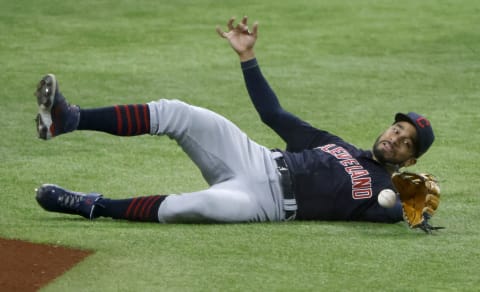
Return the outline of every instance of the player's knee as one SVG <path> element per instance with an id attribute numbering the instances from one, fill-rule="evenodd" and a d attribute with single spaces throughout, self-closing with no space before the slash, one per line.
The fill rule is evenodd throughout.
<path id="1" fill-rule="evenodd" d="M 206 222 L 244 222 L 254 220 L 254 208 L 250 199 L 248 196 L 230 196 L 227 194 L 223 194 L 219 197 L 215 195 L 195 194 L 169 196 L 162 204 L 159 209 L 159 221 L 163 223 L 174 223 L 195 222 L 199 223 Z"/>
<path id="2" fill-rule="evenodd" d="M 161 99 L 154 102 L 150 102 L 149 104 L 151 123 L 151 134 L 156 135 L 161 135 L 166 134 L 174 138 L 187 130 L 190 123 L 190 105 L 178 100 Z"/>
<path id="3" fill-rule="evenodd" d="M 158 213 L 159 221 L 163 223 L 203 222 L 214 221 L 208 217 L 208 203 L 205 197 L 203 200 L 198 200 L 193 196 L 178 195 L 169 196 L 168 200 L 165 200 L 161 205 Z"/>

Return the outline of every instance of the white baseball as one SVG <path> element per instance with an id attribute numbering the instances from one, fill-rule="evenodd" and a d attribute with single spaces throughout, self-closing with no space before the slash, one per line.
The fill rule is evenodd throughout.
<path id="1" fill-rule="evenodd" d="M 383 189 L 379 194 L 377 199 L 380 206 L 384 207 L 385 208 L 391 208 L 395 205 L 396 201 L 396 194 L 393 190 L 389 189 Z"/>

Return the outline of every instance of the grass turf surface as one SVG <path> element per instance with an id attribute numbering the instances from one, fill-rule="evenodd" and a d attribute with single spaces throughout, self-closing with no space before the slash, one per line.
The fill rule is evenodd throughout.
<path id="1" fill-rule="evenodd" d="M 259 290 L 476 290 L 479 285 L 479 198 L 478 190 L 480 137 L 478 133 L 480 100 L 480 39 L 479 22 L 480 4 L 476 1 L 267 1 L 245 1 L 227 4 L 216 1 L 12 1 L 0 0 L 0 62 L 3 68 L 0 107 L 2 135 L 0 177 L 2 188 L 0 236 L 95 250 L 95 254 L 47 287 L 44 291 Z M 255 140 L 269 147 L 282 147 L 281 141 L 260 122 L 246 95 L 237 57 L 213 29 L 234 14 L 239 18 L 245 14 L 261 23 L 256 51 L 264 73 L 286 108 L 315 125 L 337 134 L 363 148 L 369 148 L 376 137 L 390 123 L 395 112 L 417 111 L 431 118 L 437 138 L 432 148 L 412 170 L 433 172 L 441 179 L 442 199 L 434 224 L 448 227 L 433 237 L 409 230 L 402 223 L 393 225 L 337 222 L 301 222 L 223 225 L 166 225 L 118 222 L 106 219 L 90 222 L 79 218 L 44 212 L 34 200 L 34 188 L 49 181 L 80 191 L 97 191 L 114 198 L 197 190 L 206 186 L 199 172 L 174 143 L 166 138 L 120 138 L 92 132 L 79 132 L 46 142 L 37 139 L 33 119 L 37 110 L 33 93 L 36 82 L 45 72 L 55 73 L 67 98 L 85 108 L 115 104 L 145 102 L 163 97 L 176 98 L 217 111 L 236 123 Z"/>

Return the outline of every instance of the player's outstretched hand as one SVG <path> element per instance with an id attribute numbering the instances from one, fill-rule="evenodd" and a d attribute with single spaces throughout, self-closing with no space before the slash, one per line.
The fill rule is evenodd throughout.
<path id="1" fill-rule="evenodd" d="M 253 25 L 250 31 L 247 24 L 248 17 L 244 16 L 241 21 L 235 27 L 234 25 L 235 17 L 230 18 L 227 24 L 228 30 L 227 32 L 223 31 L 218 25 L 216 31 L 222 38 L 226 38 L 229 42 L 232 47 L 239 56 L 241 61 L 247 61 L 251 59 L 255 58 L 255 56 L 253 48 L 255 44 L 257 38 L 258 30 L 258 24 L 256 21 Z"/>

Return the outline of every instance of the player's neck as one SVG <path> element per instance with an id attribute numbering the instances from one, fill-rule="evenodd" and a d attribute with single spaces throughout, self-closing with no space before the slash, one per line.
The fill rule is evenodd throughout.
<path id="1" fill-rule="evenodd" d="M 382 165 L 387 171 L 391 175 L 399 170 L 401 166 L 400 165 L 381 161 L 373 154 L 372 156 L 373 160 L 374 160 L 378 163 Z"/>
<path id="2" fill-rule="evenodd" d="M 396 164 L 386 163 L 384 164 L 383 164 L 386 170 L 392 175 L 394 173 L 399 171 L 400 167 L 400 166 Z"/>

